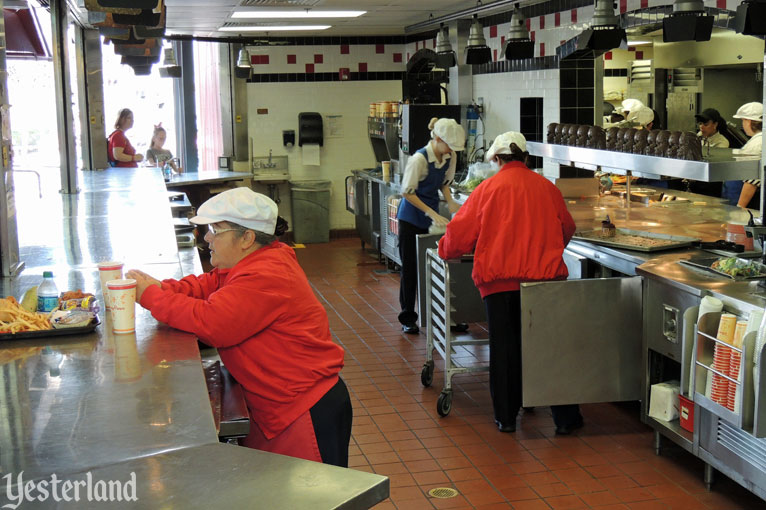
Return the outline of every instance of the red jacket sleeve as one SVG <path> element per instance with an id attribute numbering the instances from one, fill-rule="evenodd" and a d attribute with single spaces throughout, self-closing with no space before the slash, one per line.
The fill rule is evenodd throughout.
<path id="1" fill-rule="evenodd" d="M 240 343 L 254 336 L 278 319 L 288 305 L 289 297 L 288 292 L 281 291 L 282 286 L 261 276 L 244 274 L 229 281 L 223 286 L 205 296 L 206 290 L 202 284 L 197 287 L 193 280 L 206 281 L 202 278 L 187 278 L 166 288 L 163 281 L 163 288 L 151 286 L 143 293 L 140 304 L 149 310 L 156 319 L 178 329 L 192 333 L 207 343 L 215 347 L 229 347 Z M 191 295 L 185 294 L 185 290 L 189 290 Z"/>
<path id="2" fill-rule="evenodd" d="M 559 204 L 559 215 L 558 215 L 562 225 L 562 229 L 564 245 L 566 247 L 576 230 L 576 226 L 574 221 L 566 206 L 566 204 L 559 190 L 555 188 L 558 195 L 557 197 Z"/>
<path id="3" fill-rule="evenodd" d="M 218 270 L 217 270 L 197 276 L 193 275 L 186 276 L 181 280 L 168 279 L 162 281 L 162 289 L 186 295 L 195 298 L 204 299 L 217 290 L 220 285 L 221 275 Z"/>
<path id="4" fill-rule="evenodd" d="M 479 233 L 479 228 L 481 223 L 480 196 L 479 188 L 477 187 L 458 211 L 453 219 L 448 223 L 445 235 L 440 239 L 438 247 L 438 253 L 441 258 L 446 260 L 456 258 L 474 251 Z"/>

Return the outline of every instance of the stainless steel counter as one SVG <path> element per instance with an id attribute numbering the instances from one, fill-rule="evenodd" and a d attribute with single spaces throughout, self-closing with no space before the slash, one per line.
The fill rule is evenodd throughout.
<path id="1" fill-rule="evenodd" d="M 731 149 L 711 149 L 709 157 L 704 161 L 692 161 L 670 158 L 648 156 L 621 152 L 536 142 L 528 142 L 527 149 L 531 155 L 552 159 L 567 165 L 573 164 L 581 168 L 596 170 L 598 166 L 603 170 L 611 173 L 624 174 L 629 171 L 642 176 L 665 176 L 711 182 L 740 179 L 757 179 L 759 175 L 759 156 L 734 155 Z"/>
<path id="2" fill-rule="evenodd" d="M 170 181 L 164 184 L 169 189 L 192 185 L 219 183 L 234 181 L 243 181 L 253 179 L 253 174 L 245 172 L 221 171 L 208 171 L 204 172 L 191 172 L 173 175 Z"/>
<path id="3" fill-rule="evenodd" d="M 388 480 L 381 476 L 337 468 L 243 448 L 219 446 L 195 336 L 161 325 L 145 310 L 138 306 L 136 335 L 113 335 L 106 315 L 101 313 L 102 324 L 92 334 L 0 343 L 0 475 L 24 473 L 24 479 L 44 479 L 54 474 L 63 479 L 74 479 L 89 470 L 97 477 L 124 479 L 132 470 L 137 472 L 141 508 L 188 508 L 192 506 L 218 507 L 225 501 L 244 507 L 255 499 L 274 502 L 268 508 L 305 508 L 303 497 L 310 498 L 312 508 L 367 508 L 388 496 Z M 17 190 L 21 256 L 27 267 L 19 277 L 0 281 L 2 294 L 20 296 L 26 288 L 40 283 L 42 270 L 52 270 L 59 290 L 78 289 L 95 293 L 103 306 L 96 262 L 109 259 L 123 260 L 127 268 L 139 268 L 161 279 L 201 271 L 195 250 L 177 250 L 169 205 L 162 175 L 153 169 L 114 169 L 81 174 L 81 194 L 61 196 L 53 186 L 45 189 L 41 200 L 35 190 Z M 8 498 L 7 483 L 0 483 L 0 503 Z"/>

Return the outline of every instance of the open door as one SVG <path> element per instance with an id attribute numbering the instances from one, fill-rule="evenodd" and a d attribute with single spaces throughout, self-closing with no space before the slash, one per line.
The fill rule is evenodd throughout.
<path id="1" fill-rule="evenodd" d="M 627 277 L 526 283 L 521 285 L 523 406 L 537 406 L 639 400 L 642 394 L 641 365 L 642 331 L 642 277 Z"/>

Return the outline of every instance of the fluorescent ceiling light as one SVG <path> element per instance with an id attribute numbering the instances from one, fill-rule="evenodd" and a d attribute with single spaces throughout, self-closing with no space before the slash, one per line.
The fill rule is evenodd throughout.
<path id="1" fill-rule="evenodd" d="M 628 46 L 631 46 L 648 45 L 653 43 L 650 41 L 641 40 L 637 40 L 635 41 L 628 41 Z"/>
<path id="2" fill-rule="evenodd" d="M 334 11 L 296 10 L 285 11 L 283 10 L 248 10 L 246 11 L 237 11 L 232 14 L 230 18 L 323 18 L 348 18 L 359 17 L 368 11 Z"/>
<path id="3" fill-rule="evenodd" d="M 238 32 L 238 33 L 245 32 L 262 32 L 285 31 L 301 31 L 324 30 L 332 27 L 329 25 L 277 25 L 275 26 L 237 26 L 221 27 L 219 31 Z"/>

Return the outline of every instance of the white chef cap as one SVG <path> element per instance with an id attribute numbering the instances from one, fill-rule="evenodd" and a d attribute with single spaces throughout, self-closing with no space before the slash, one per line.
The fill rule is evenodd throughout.
<path id="1" fill-rule="evenodd" d="M 515 143 L 522 151 L 526 151 L 526 140 L 522 133 L 510 131 L 496 137 L 486 155 L 485 161 L 489 162 L 498 154 L 511 154 L 511 144 Z"/>
<path id="2" fill-rule="evenodd" d="M 465 149 L 465 130 L 454 119 L 448 118 L 441 118 L 434 121 L 434 118 L 429 125 L 432 137 L 437 136 L 441 139 L 454 151 L 461 151 Z"/>
<path id="3" fill-rule="evenodd" d="M 739 119 L 747 119 L 755 121 L 762 121 L 763 113 L 763 107 L 762 103 L 756 102 L 751 102 L 741 106 L 733 117 Z"/>
<path id="4" fill-rule="evenodd" d="M 640 108 L 644 107 L 644 104 L 640 100 L 634 99 L 624 99 L 621 104 L 621 108 L 619 108 L 620 113 L 627 111 L 631 112 Z"/>
<path id="5" fill-rule="evenodd" d="M 633 120 L 641 126 L 646 126 L 654 120 L 654 113 L 651 108 L 646 107 L 642 107 L 636 110 L 631 110 L 627 120 Z"/>

